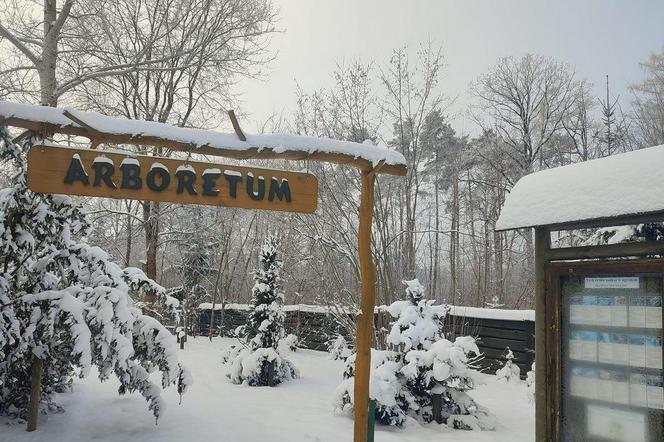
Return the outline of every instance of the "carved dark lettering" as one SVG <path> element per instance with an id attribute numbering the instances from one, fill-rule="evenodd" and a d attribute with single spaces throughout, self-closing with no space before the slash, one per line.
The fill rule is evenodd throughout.
<path id="1" fill-rule="evenodd" d="M 191 195 L 197 195 L 193 185 L 196 179 L 196 175 L 193 171 L 180 169 L 176 172 L 176 176 L 178 183 L 176 191 L 177 194 L 182 194 L 186 190 Z"/>
<path id="2" fill-rule="evenodd" d="M 257 184 L 258 190 L 254 192 L 254 179 L 253 175 L 249 174 L 247 176 L 246 187 L 248 195 L 254 200 L 261 200 L 264 198 L 265 190 L 265 179 L 261 176 L 258 177 Z"/>
<path id="3" fill-rule="evenodd" d="M 279 201 L 283 201 L 285 199 L 286 202 L 291 202 L 291 193 L 288 180 L 282 178 L 281 184 L 279 184 L 278 180 L 274 177 L 271 178 L 268 200 L 273 202 L 275 195 Z"/>
<path id="4" fill-rule="evenodd" d="M 219 194 L 219 190 L 216 187 L 216 179 L 222 174 L 218 173 L 212 173 L 208 172 L 203 175 L 203 179 L 202 194 L 204 196 L 216 196 Z"/>
<path id="5" fill-rule="evenodd" d="M 122 173 L 121 188 L 123 189 L 136 190 L 140 190 L 142 186 L 142 179 L 140 175 L 140 166 L 136 164 L 128 163 L 124 163 L 119 167 Z"/>
<path id="6" fill-rule="evenodd" d="M 237 197 L 237 186 L 242 180 L 242 176 L 240 175 L 230 174 L 224 173 L 224 177 L 225 177 L 229 184 L 229 194 L 231 198 L 236 199 Z"/>
<path id="7" fill-rule="evenodd" d="M 80 159 L 76 157 L 72 157 L 68 170 L 64 179 L 64 184 L 71 184 L 76 181 L 80 181 L 85 185 L 89 185 L 89 178 L 84 169 Z"/>
<path id="8" fill-rule="evenodd" d="M 167 188 L 170 183 L 170 173 L 165 169 L 156 167 L 151 169 L 146 176 L 146 183 L 149 189 L 156 192 L 162 192 Z M 157 177 L 159 177 L 160 184 L 157 184 Z"/>
<path id="9" fill-rule="evenodd" d="M 94 169 L 95 175 L 93 183 L 93 186 L 96 187 L 100 186 L 102 181 L 109 188 L 115 189 L 116 187 L 112 180 L 112 176 L 114 172 L 114 166 L 112 163 L 100 162 L 93 162 L 92 167 Z"/>

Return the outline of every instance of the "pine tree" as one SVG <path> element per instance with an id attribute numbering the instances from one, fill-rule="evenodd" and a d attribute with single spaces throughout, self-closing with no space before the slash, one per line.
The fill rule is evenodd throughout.
<path id="1" fill-rule="evenodd" d="M 250 385 L 270 386 L 299 377 L 299 372 L 291 362 L 280 355 L 278 348 L 279 340 L 284 337 L 284 324 L 285 314 L 283 309 L 284 295 L 280 290 L 282 262 L 277 259 L 277 241 L 273 236 L 266 240 L 259 254 L 260 267 L 254 274 L 254 285 L 252 289 L 252 303 L 250 307 L 247 324 L 237 329 L 236 334 L 241 337 L 245 348 L 232 347 L 224 358 L 230 366 L 229 376 L 232 382 Z"/>
<path id="2" fill-rule="evenodd" d="M 0 412 L 17 416 L 25 416 L 29 394 L 31 368 L 43 366 L 41 402 L 49 408 L 57 407 L 53 401 L 54 393 L 67 388 L 76 372 L 83 378 L 88 375 L 92 366 L 96 366 L 100 380 L 106 380 L 114 373 L 120 382 L 119 394 L 137 391 L 143 395 L 156 419 L 165 408 L 160 395 L 161 389 L 149 380 L 149 372 L 160 370 L 162 389 L 174 383 L 181 395 L 192 382 L 189 372 L 179 364 L 174 338 L 157 320 L 142 313 L 129 294 L 157 293 L 157 303 L 174 313 L 178 301 L 167 296 L 164 289 L 135 268 L 121 269 L 106 252 L 83 241 L 90 228 L 84 214 L 70 197 L 35 194 L 26 187 L 25 153 L 38 139 L 28 137 L 22 148 L 16 145 L 5 127 L 0 127 L 0 162 L 14 173 L 11 186 L 0 191 Z"/>

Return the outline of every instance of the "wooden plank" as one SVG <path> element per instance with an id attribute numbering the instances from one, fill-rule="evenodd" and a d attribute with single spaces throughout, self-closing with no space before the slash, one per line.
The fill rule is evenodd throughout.
<path id="1" fill-rule="evenodd" d="M 368 419 L 369 389 L 371 365 L 371 354 L 375 300 L 376 295 L 375 282 L 375 271 L 371 251 L 371 236 L 373 212 L 373 202 L 375 177 L 373 173 L 362 171 L 361 176 L 361 190 L 359 214 L 358 241 L 358 255 L 360 267 L 360 287 L 361 293 L 360 310 L 356 317 L 356 356 L 354 386 L 354 442 L 368 442 Z"/>
<path id="2" fill-rule="evenodd" d="M 659 255 L 664 255 L 664 241 L 652 241 L 650 242 L 642 242 L 624 243 L 578 247 L 558 248 L 550 249 L 546 254 L 547 260 L 568 260 L 585 259 L 608 258 L 636 256 Z"/>
<path id="3" fill-rule="evenodd" d="M 28 187 L 35 192 L 127 199 L 148 200 L 186 204 L 198 204 L 305 213 L 312 213 L 317 209 L 318 189 L 317 178 L 312 174 L 180 160 L 148 156 L 136 156 L 125 153 L 49 146 L 35 146 L 28 152 Z"/>
<path id="4" fill-rule="evenodd" d="M 513 352 L 525 352 L 528 350 L 534 350 L 531 348 L 527 348 L 524 341 L 517 341 L 508 339 L 485 337 L 483 336 L 478 338 L 478 345 L 485 347 L 497 349 L 504 351 L 508 346 Z"/>
<path id="5" fill-rule="evenodd" d="M 92 131 L 82 127 L 74 126 L 63 126 L 48 124 L 12 117 L 5 120 L 5 125 L 28 129 L 40 134 L 59 134 L 80 136 L 90 139 L 93 144 L 105 143 L 110 144 L 136 144 L 168 148 L 173 150 L 238 159 L 275 159 L 326 162 L 336 164 L 352 166 L 364 171 L 371 171 L 374 167 L 372 162 L 346 154 L 321 152 L 307 152 L 284 149 L 277 152 L 270 148 L 252 148 L 244 150 L 231 149 L 220 146 L 201 146 L 153 137 L 130 134 L 111 135 Z M 406 165 L 385 165 L 375 173 L 405 176 L 407 172 Z"/>
<path id="6" fill-rule="evenodd" d="M 527 330 L 532 325 L 533 321 L 507 320 L 497 319 L 475 318 L 457 316 L 458 320 L 456 321 L 457 325 L 461 323 L 468 327 L 478 326 L 491 327 L 512 330 Z"/>
<path id="7" fill-rule="evenodd" d="M 529 333 L 522 330 L 514 330 L 494 328 L 484 327 L 480 327 L 477 331 L 477 336 L 481 338 L 500 338 L 509 340 L 521 343 L 527 342 Z"/>

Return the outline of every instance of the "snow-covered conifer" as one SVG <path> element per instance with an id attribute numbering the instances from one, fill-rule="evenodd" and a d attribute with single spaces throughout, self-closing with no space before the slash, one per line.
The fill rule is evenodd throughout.
<path id="1" fill-rule="evenodd" d="M 157 293 L 157 303 L 174 313 L 178 301 L 167 296 L 164 289 L 135 268 L 122 269 L 100 248 L 90 246 L 82 240 L 90 228 L 84 214 L 70 197 L 35 194 L 26 187 L 25 152 L 37 139 L 29 137 L 22 148 L 14 144 L 6 128 L 0 126 L 0 160 L 15 173 L 11 186 L 0 191 L 0 412 L 21 416 L 25 415 L 30 382 L 30 369 L 38 358 L 43 362 L 42 391 L 42 405 L 51 406 L 54 392 L 62 391 L 70 382 L 75 373 L 82 377 L 87 376 L 92 366 L 97 367 L 99 379 L 105 380 L 114 374 L 120 382 L 119 394 L 137 391 L 143 395 L 156 418 L 161 415 L 164 405 L 160 395 L 161 389 L 173 384 L 182 394 L 192 382 L 190 374 L 178 361 L 174 337 L 154 318 L 144 315 L 129 294 Z M 161 372 L 161 388 L 150 381 L 149 374 L 157 369 Z"/>
<path id="2" fill-rule="evenodd" d="M 520 380 L 520 368 L 513 361 L 514 355 L 510 348 L 506 346 L 505 353 L 505 364 L 501 368 L 496 371 L 496 375 L 498 379 L 503 379 L 508 382 L 516 380 L 516 381 Z"/>
<path id="3" fill-rule="evenodd" d="M 476 404 L 467 393 L 477 384 L 477 372 L 470 365 L 470 355 L 479 355 L 479 350 L 472 336 L 457 337 L 454 342 L 445 339 L 442 329 L 442 321 L 447 311 L 447 306 L 437 305 L 424 298 L 424 288 L 417 280 L 405 281 L 407 300 L 394 302 L 388 309 L 394 319 L 387 339 L 395 351 L 382 351 L 372 350 L 372 366 L 370 386 L 370 397 L 376 400 L 376 420 L 383 424 L 401 426 L 410 418 L 426 423 L 434 420 L 441 421 L 454 428 L 467 429 L 493 429 L 493 418 L 486 409 Z M 347 412 L 353 408 L 353 389 L 355 358 L 354 354 L 345 361 L 344 380 L 335 392 L 335 409 L 340 412 Z M 434 411 L 434 395 L 440 400 L 440 407 Z"/>
<path id="4" fill-rule="evenodd" d="M 252 289 L 252 302 L 250 306 L 247 324 L 235 331 L 243 340 L 242 349 L 231 349 L 225 357 L 229 368 L 229 378 L 234 383 L 240 383 L 255 386 L 275 385 L 299 377 L 299 371 L 290 361 L 282 357 L 278 349 L 279 342 L 284 336 L 283 324 L 285 317 L 285 313 L 283 309 L 284 295 L 280 290 L 280 274 L 282 263 L 277 257 L 277 242 L 276 238 L 271 237 L 266 240 L 259 253 L 260 268 L 253 274 L 255 283 Z"/>
<path id="5" fill-rule="evenodd" d="M 353 353 L 348 347 L 347 341 L 343 336 L 339 334 L 336 338 L 328 343 L 328 349 L 331 359 L 336 360 L 341 360 L 345 361 Z"/>

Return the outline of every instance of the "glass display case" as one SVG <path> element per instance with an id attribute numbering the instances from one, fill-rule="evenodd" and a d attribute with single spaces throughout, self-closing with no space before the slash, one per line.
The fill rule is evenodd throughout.
<path id="1" fill-rule="evenodd" d="M 560 438 L 564 441 L 608 441 L 651 442 L 664 440 L 664 404 L 662 330 L 662 273 L 608 273 L 604 271 L 595 273 L 576 272 L 560 275 L 561 308 L 559 313 L 561 330 L 560 339 Z"/>

